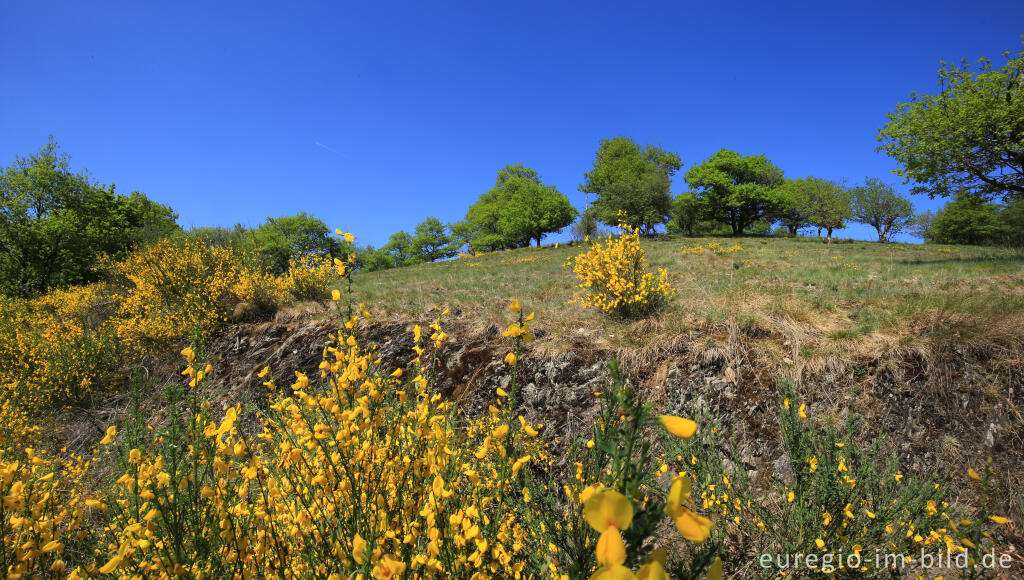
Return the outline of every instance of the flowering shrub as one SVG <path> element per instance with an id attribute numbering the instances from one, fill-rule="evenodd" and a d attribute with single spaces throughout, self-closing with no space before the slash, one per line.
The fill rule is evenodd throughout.
<path id="1" fill-rule="evenodd" d="M 708 542 L 714 525 L 691 500 L 692 480 L 682 472 L 673 477 L 667 497 L 654 479 L 668 468 L 660 468 L 651 443 L 656 422 L 634 391 L 624 383 L 613 360 L 611 367 L 613 384 L 607 392 L 598 393 L 602 408 L 593 428 L 593 438 L 571 450 L 571 456 L 576 457 L 574 478 L 567 482 L 547 481 L 548 489 L 561 489 L 565 495 L 549 493 L 538 510 L 546 519 L 553 547 L 566 574 L 572 578 L 590 577 L 596 579 L 666 578 L 666 570 L 673 577 L 721 579 L 722 569 L 718 542 Z M 698 427 L 694 421 L 676 416 L 660 416 L 661 427 L 671 436 L 686 439 L 693 437 Z M 678 536 L 656 533 L 659 524 L 667 520 L 673 523 Z M 667 560 L 670 549 L 673 553 L 688 552 L 690 557 Z"/>
<path id="2" fill-rule="evenodd" d="M 52 575 L 63 573 L 66 567 L 63 559 L 67 544 L 73 544 L 84 535 L 82 494 L 86 488 L 83 479 L 90 463 L 79 457 L 73 456 L 63 460 L 37 453 L 33 448 L 27 448 L 15 458 L 12 449 L 5 448 L 0 455 L 0 569 L 6 572 L 8 579 L 48 572 Z"/>
<path id="3" fill-rule="evenodd" d="M 436 321 L 426 349 L 420 327 L 415 328 L 415 377 L 378 366 L 375 353 L 362 350 L 351 334 L 359 321 L 352 318 L 325 353 L 321 367 L 322 389 L 301 372 L 279 387 L 267 368 L 260 375 L 271 396 L 261 432 L 247 437 L 238 427 L 244 415 L 240 406 L 230 408 L 221 422 L 214 420 L 202 394 L 203 379 L 210 371 L 192 349 L 185 349 L 189 387 L 177 390 L 172 397 L 188 406 L 166 429 L 143 443 L 114 443 L 125 468 L 109 496 L 97 500 L 106 523 L 100 532 L 98 558 L 82 565 L 82 572 L 123 575 L 251 575 L 307 576 L 336 574 L 383 578 L 412 574 L 430 577 L 470 577 L 480 574 L 520 577 L 524 571 L 546 567 L 538 530 L 528 525 L 529 516 L 517 508 L 524 486 L 524 467 L 547 459 L 536 428 L 514 416 L 500 394 L 487 415 L 470 421 L 464 418 L 430 386 L 428 366 L 419 361 L 432 345 L 435 355 L 447 337 Z M 117 440 L 117 430 L 110 429 L 106 442 Z"/>
<path id="4" fill-rule="evenodd" d="M 112 329 L 102 323 L 92 311 L 106 301 L 105 291 L 99 284 L 55 291 L 31 300 L 3 299 L 0 315 L 0 436 L 1 441 L 22 441 L 38 428 L 33 418 L 40 410 L 71 402 L 84 402 L 94 395 L 118 360 L 118 348 Z"/>
<path id="5" fill-rule="evenodd" d="M 239 302 L 250 302 L 261 306 L 281 300 L 285 294 L 283 286 L 241 251 L 228 247 L 210 246 L 199 240 L 176 241 L 165 240 L 129 255 L 125 260 L 108 265 L 109 272 L 127 281 L 127 288 L 121 297 L 115 319 L 117 333 L 122 342 L 135 352 L 144 352 L 149 345 L 164 345 L 183 338 L 208 332 L 222 322 Z"/>
<path id="6" fill-rule="evenodd" d="M 922 553 L 964 555 L 963 577 L 986 577 L 991 571 L 978 566 L 984 553 L 993 547 L 989 529 L 1008 520 L 988 513 L 984 508 L 950 506 L 949 490 L 936 480 L 903 475 L 894 456 L 886 459 L 879 440 L 868 450 L 861 449 L 853 439 L 859 428 L 856 418 L 850 418 L 842 431 L 814 424 L 805 404 L 798 404 L 792 385 L 786 385 L 780 418 L 790 477 L 777 477 L 765 491 L 756 490 L 745 470 L 726 469 L 722 456 L 713 450 L 720 447 L 715 428 L 704 430 L 702 438 L 679 446 L 679 460 L 689 459 L 689 473 L 708 490 L 701 494 L 702 506 L 719 517 L 748 542 L 750 562 L 765 554 L 772 555 L 770 564 L 761 568 L 765 573 L 815 576 L 822 572 L 847 577 L 892 578 L 892 568 L 911 570 L 918 562 L 910 561 Z M 814 554 L 818 559 L 815 569 L 797 565 L 792 557 L 797 554 Z M 992 469 L 983 476 L 970 472 L 980 486 L 986 485 Z M 886 554 L 907 555 L 907 560 L 885 560 Z M 731 464 L 743 465 L 737 457 Z"/>
<path id="7" fill-rule="evenodd" d="M 287 274 L 285 275 L 284 284 L 289 294 L 299 300 L 313 300 L 326 298 L 330 296 L 331 286 L 338 278 L 335 265 L 330 257 L 322 256 L 309 256 L 299 260 L 290 260 Z"/>
<path id="8" fill-rule="evenodd" d="M 658 268 L 657 275 L 649 271 L 644 251 L 639 245 L 639 231 L 627 225 L 621 225 L 619 235 L 610 237 L 603 243 L 594 244 L 584 253 L 571 258 L 567 264 L 579 280 L 579 287 L 584 290 L 573 299 L 585 307 L 595 307 L 609 314 L 626 317 L 638 316 L 652 312 L 676 295 L 668 280 L 668 273 L 662 268 Z"/>

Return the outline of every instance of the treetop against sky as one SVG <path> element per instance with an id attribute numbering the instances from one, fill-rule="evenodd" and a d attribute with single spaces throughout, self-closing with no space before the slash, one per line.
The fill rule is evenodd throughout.
<path id="1" fill-rule="evenodd" d="M 899 193 L 911 190 L 890 173 L 897 164 L 877 149 L 876 133 L 891 112 L 914 92 L 935 92 L 938 61 L 987 56 L 999 64 L 1001 52 L 1019 50 L 1024 5 L 1013 0 L 909 2 L 664 2 L 567 4 L 532 2 L 503 6 L 474 3 L 321 3 L 292 7 L 257 2 L 159 5 L 124 2 L 48 5 L 18 1 L 7 5 L 0 33 L 5 91 L 0 92 L 0 163 L 38 150 L 53 133 L 75 164 L 122 191 L 138 190 L 178 211 L 183 225 L 257 225 L 268 217 L 312 211 L 330 226 L 356 230 L 361 242 L 382 245 L 393 231 L 410 230 L 427 215 L 454 222 L 493 184 L 495 172 L 508 164 L 527 164 L 582 209 L 584 195 L 576 189 L 592 166 L 600 140 L 622 134 L 678 154 L 683 164 L 670 185 L 673 195 L 688 189 L 681 176 L 723 147 L 748 155 L 764 154 L 790 178 L 811 175 L 856 183 L 871 175 L 897 184 Z M 944 201 L 913 196 L 917 211 L 938 208 Z M 835 233 L 872 239 L 873 229 L 856 226 Z"/>

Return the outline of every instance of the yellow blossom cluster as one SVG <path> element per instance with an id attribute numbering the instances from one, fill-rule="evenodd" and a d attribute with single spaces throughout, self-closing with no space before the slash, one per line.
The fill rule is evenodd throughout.
<path id="1" fill-rule="evenodd" d="M 320 368 L 327 387 L 319 390 L 305 373 L 296 372 L 294 382 L 277 386 L 268 368 L 260 374 L 272 394 L 260 431 L 248 437 L 240 428 L 242 406 L 230 407 L 221 422 L 210 419 L 207 406 L 200 405 L 193 417 L 186 415 L 182 432 L 191 441 L 186 452 L 128 449 L 127 468 L 117 481 L 113 497 L 103 498 L 103 531 L 92 561 L 82 565 L 78 572 L 134 576 L 254 576 L 386 578 L 404 576 L 448 578 L 523 577 L 530 563 L 540 558 L 538 530 L 509 497 L 523 497 L 523 468 L 547 460 L 537 429 L 497 399 L 483 417 L 467 420 L 437 394 L 427 378 L 429 366 L 417 362 L 415 376 L 385 370 L 374 353 L 362 350 L 352 333 L 358 321 L 352 318 L 326 349 Z M 191 392 L 200 389 L 206 371 L 193 349 L 184 350 Z M 430 339 L 436 347 L 448 337 L 436 322 Z M 423 352 L 421 329 L 415 328 L 417 360 Z M 111 429 L 105 442 L 117 441 L 117 430 Z"/>
<path id="2" fill-rule="evenodd" d="M 87 401 L 103 383 L 103 377 L 114 365 L 118 348 L 111 328 L 102 322 L 102 310 L 110 298 L 99 284 L 54 291 L 30 300 L 3 299 L 0 315 L 0 443 L 17 442 L 22 445 L 32 432 L 37 430 L 36 420 L 40 411 L 62 403 Z"/>
<path id="3" fill-rule="evenodd" d="M 736 244 L 726 247 L 722 246 L 716 239 L 705 244 L 700 244 L 685 248 L 680 252 L 685 255 L 699 255 L 707 251 L 717 255 L 723 255 L 745 250 L 740 244 Z"/>
<path id="4" fill-rule="evenodd" d="M 566 266 L 571 267 L 578 280 L 582 293 L 577 293 L 574 300 L 584 307 L 595 307 L 609 314 L 628 317 L 644 314 L 656 309 L 677 294 L 668 281 L 668 272 L 659 267 L 656 273 L 649 271 L 645 253 L 639 242 L 639 231 L 627 225 L 620 225 L 620 234 L 608 238 L 605 242 L 592 245 L 587 251 L 570 259 Z"/>
<path id="5" fill-rule="evenodd" d="M 283 279 L 284 288 L 296 299 L 322 299 L 330 295 L 331 286 L 337 279 L 339 275 L 336 266 L 329 256 L 308 256 L 301 259 L 289 261 L 289 268 Z M 341 271 L 342 276 L 345 272 L 344 267 Z"/>
<path id="6" fill-rule="evenodd" d="M 0 568 L 8 578 L 30 577 L 39 574 L 59 575 L 65 572 L 66 566 L 64 554 L 67 544 L 73 544 L 86 535 L 85 513 L 88 509 L 81 496 L 85 487 L 83 479 L 90 463 L 75 455 L 60 459 L 42 454 L 31 448 L 26 448 L 16 455 L 9 448 L 0 453 L 0 550 Z"/>
<path id="7" fill-rule="evenodd" d="M 228 316 L 236 303 L 243 302 L 261 304 L 281 300 L 285 290 L 280 280 L 268 274 L 246 254 L 233 248 L 209 245 L 200 240 L 178 241 L 165 240 L 133 253 L 122 261 L 109 265 L 109 272 L 125 281 L 126 287 L 119 301 L 114 319 L 118 336 L 128 348 L 142 352 L 151 344 L 164 344 L 192 333 L 208 333 Z"/>

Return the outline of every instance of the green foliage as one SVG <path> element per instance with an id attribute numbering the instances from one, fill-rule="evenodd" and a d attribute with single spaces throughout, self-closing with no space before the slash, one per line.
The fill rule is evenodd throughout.
<path id="1" fill-rule="evenodd" d="M 986 197 L 1024 194 L 1024 78 L 1020 75 L 1024 62 L 1024 50 L 1008 59 L 1002 67 L 994 68 L 988 59 L 978 59 L 976 71 L 965 60 L 958 65 L 941 64 L 938 74 L 939 92 L 933 95 L 912 94 L 910 102 L 897 105 L 895 112 L 888 114 L 889 122 L 878 132 L 879 147 L 903 166 L 896 173 L 916 183 L 913 193 L 926 193 L 930 196 L 952 196 L 962 191 L 971 191 Z"/>
<path id="2" fill-rule="evenodd" d="M 886 242 L 893 236 L 907 229 L 913 221 L 913 205 L 909 200 L 897 194 L 892 186 L 876 178 L 866 178 L 865 183 L 852 189 L 851 194 L 851 220 L 875 227 L 879 237 L 879 242 Z"/>
<path id="3" fill-rule="evenodd" d="M 592 211 L 586 211 L 581 213 L 578 220 L 574 222 L 571 228 L 571 232 L 573 240 L 578 241 L 597 238 L 600 232 L 598 222 L 594 216 Z"/>
<path id="4" fill-rule="evenodd" d="M 670 450 L 689 460 L 697 488 L 718 488 L 705 499 L 736 525 L 738 533 L 747 539 L 745 558 L 757 562 L 763 554 L 772 554 L 771 563 L 763 567 L 760 563 L 753 569 L 763 578 L 776 578 L 786 565 L 779 567 L 773 555 L 818 554 L 817 571 L 805 565 L 796 567 L 790 557 L 788 571 L 798 577 L 820 577 L 819 571 L 838 578 L 894 578 L 883 560 L 875 561 L 875 552 L 917 556 L 924 552 L 936 554 L 967 539 L 979 548 L 992 546 L 983 534 L 990 525 L 985 511 L 967 514 L 952 506 L 950 489 L 934 478 L 903 475 L 896 456 L 885 451 L 887 441 L 884 435 L 875 438 L 871 447 L 862 447 L 857 440 L 866 427 L 861 418 L 851 414 L 836 428 L 828 417 L 817 417 L 797 399 L 793 384 L 783 382 L 781 388 L 784 399 L 779 414 L 783 448 L 773 466 L 774 476 L 752 482 L 739 456 L 725 462 L 718 450 L 727 445 L 721 428 L 712 428 L 713 418 L 701 418 L 698 434 L 688 441 L 669 440 Z M 863 568 L 841 569 L 849 555 L 860 553 Z M 965 572 L 965 577 L 978 577 L 979 566 Z M 979 559 L 983 549 L 971 549 L 971 556 Z M 975 522 L 963 523 L 961 517 L 971 517 Z"/>
<path id="5" fill-rule="evenodd" d="M 668 225 L 669 232 L 678 232 L 690 236 L 695 235 L 701 216 L 705 211 L 703 202 L 694 192 L 683 192 L 677 196 L 673 201 L 671 212 L 671 219 Z"/>
<path id="6" fill-rule="evenodd" d="M 456 256 L 460 245 L 453 235 L 449 233 L 450 228 L 444 224 L 436 217 L 429 217 L 416 226 L 411 251 L 421 260 L 425 262 L 431 262 Z"/>
<path id="7" fill-rule="evenodd" d="M 989 202 L 979 195 L 959 194 L 952 201 L 948 203 L 936 214 L 932 223 L 925 233 L 925 240 L 932 243 L 949 244 L 988 245 L 1000 243 L 1006 234 L 1000 219 L 1000 205 Z"/>
<path id="8" fill-rule="evenodd" d="M 833 230 L 844 228 L 847 220 L 851 218 L 853 214 L 849 189 L 837 182 L 808 176 L 810 177 L 794 180 L 793 187 L 801 191 L 802 200 L 809 204 L 811 215 L 808 223 L 819 228 L 819 235 L 821 229 L 827 230 L 827 242 L 831 243 Z"/>
<path id="9" fill-rule="evenodd" d="M 276 274 L 281 275 L 288 271 L 289 262 L 307 257 L 326 257 L 346 259 L 347 253 L 341 241 L 336 238 L 324 222 L 302 211 L 299 215 L 269 218 L 253 232 L 253 238 L 268 267 Z"/>
<path id="10" fill-rule="evenodd" d="M 565 455 L 580 459 L 576 466 L 576 480 L 563 487 L 551 473 L 544 474 L 548 479 L 533 482 L 537 489 L 559 489 L 568 494 L 568 499 L 560 493 L 536 494 L 537 505 L 533 509 L 542 519 L 569 578 L 587 578 L 597 565 L 594 549 L 599 536 L 585 521 L 579 498 L 586 486 L 598 485 L 618 491 L 642 508 L 634 512 L 631 526 L 622 532 L 627 556 L 626 567 L 634 568 L 645 561 L 666 538 L 656 528 L 665 518 L 666 496 L 656 478 L 659 460 L 651 443 L 661 429 L 651 409 L 621 375 L 616 359 L 609 362 L 612 384 L 600 394 L 600 409 L 593 423 L 590 442 L 584 444 L 581 438 L 571 443 Z M 690 557 L 667 562 L 672 578 L 705 578 L 706 570 L 721 546 L 717 541 L 709 541 L 702 545 L 686 544 L 679 541 L 670 545 L 674 556 L 686 549 Z"/>
<path id="11" fill-rule="evenodd" d="M 596 155 L 593 169 L 585 174 L 585 182 L 578 187 L 581 192 L 597 194 L 593 206 L 594 216 L 604 223 L 616 225 L 621 222 L 638 229 L 645 234 L 653 233 L 656 226 L 667 221 L 671 212 L 672 199 L 669 192 L 672 176 L 682 165 L 679 155 L 651 145 L 642 147 L 628 137 L 620 136 L 602 141 Z"/>
<path id="12" fill-rule="evenodd" d="M 113 185 L 106 186 L 93 182 L 86 173 L 71 173 L 69 156 L 59 151 L 58 144 L 51 139 L 40 151 L 25 158 L 19 157 L 0 174 L 0 292 L 17 296 L 32 296 L 54 287 L 63 287 L 95 281 L 99 276 L 94 270 L 100 253 L 118 257 L 142 242 L 155 240 L 177 230 L 176 215 L 170 208 L 151 201 L 142 193 L 134 192 L 129 196 L 117 195 Z"/>
<path id="13" fill-rule="evenodd" d="M 777 218 L 790 236 L 796 236 L 799 230 L 810 225 L 814 214 L 810 196 L 801 178 L 796 180 L 786 180 L 780 193 L 780 202 L 777 214 Z"/>
<path id="14" fill-rule="evenodd" d="M 913 236 L 922 239 L 927 238 L 927 232 L 934 222 L 937 213 L 930 210 L 915 215 L 908 226 L 908 233 Z"/>
<path id="15" fill-rule="evenodd" d="M 467 236 L 472 251 L 490 251 L 527 246 L 531 240 L 536 240 L 538 247 L 545 234 L 559 231 L 573 222 L 578 213 L 565 195 L 552 186 L 544 185 L 539 174 L 535 171 L 520 164 L 507 166 L 498 172 L 495 187 L 483 194 L 468 210 L 465 224 L 459 226 L 459 235 Z"/>
<path id="16" fill-rule="evenodd" d="M 393 268 L 394 264 L 392 258 L 384 247 L 377 249 L 371 245 L 361 249 L 356 249 L 357 259 L 357 264 L 359 268 L 368 272 L 378 271 Z"/>
<path id="17" fill-rule="evenodd" d="M 741 234 L 756 221 L 773 219 L 781 204 L 783 179 L 783 172 L 769 161 L 764 155 L 742 156 L 733 151 L 721 149 L 704 162 L 687 170 L 685 180 L 690 186 L 697 189 L 704 206 L 704 217 L 730 226 L 733 234 Z"/>
<path id="18" fill-rule="evenodd" d="M 381 248 L 383 252 L 390 260 L 391 268 L 416 264 L 422 261 L 414 246 L 415 239 L 407 232 L 402 230 L 391 235 L 387 244 Z"/>
<path id="19" fill-rule="evenodd" d="M 253 230 L 237 223 L 231 228 L 216 226 L 204 226 L 194 227 L 187 231 L 180 236 L 186 240 L 195 240 L 200 241 L 212 247 L 233 248 L 249 253 L 255 254 L 257 245 Z"/>

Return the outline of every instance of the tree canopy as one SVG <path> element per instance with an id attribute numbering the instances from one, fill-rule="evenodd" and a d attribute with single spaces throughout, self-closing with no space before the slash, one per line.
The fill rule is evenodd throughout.
<path id="1" fill-rule="evenodd" d="M 924 232 L 926 242 L 946 244 L 989 245 L 1007 242 L 1014 238 L 1019 241 L 1019 234 L 1015 234 L 1013 226 L 1021 227 L 1020 223 L 1008 223 L 1007 217 L 1012 218 L 1019 214 L 1019 209 L 1008 211 L 998 204 L 987 201 L 984 197 L 978 194 L 960 193 L 935 214 L 931 223 Z M 1013 206 L 1020 206 L 1019 201 Z"/>
<path id="2" fill-rule="evenodd" d="M 866 178 L 864 184 L 853 188 L 851 192 L 851 220 L 869 225 L 876 229 L 880 242 L 887 242 L 893 236 L 907 229 L 912 223 L 914 219 L 913 206 L 910 200 L 897 194 L 892 186 L 876 178 Z"/>
<path id="3" fill-rule="evenodd" d="M 810 224 L 819 228 L 819 236 L 821 228 L 827 231 L 827 242 L 831 243 L 833 230 L 844 228 L 848 219 L 853 215 L 851 205 L 850 190 L 841 183 L 834 181 L 809 176 L 795 181 L 794 187 L 802 190 L 801 194 L 806 199 L 811 211 Z"/>
<path id="4" fill-rule="evenodd" d="M 1008 58 L 1002 67 L 994 68 L 989 60 L 980 58 L 974 71 L 966 60 L 957 65 L 942 63 L 938 71 L 939 91 L 935 94 L 912 94 L 910 101 L 898 105 L 878 134 L 879 147 L 902 165 L 896 173 L 915 183 L 913 193 L 926 193 L 930 196 L 953 196 L 963 191 L 991 197 L 1024 196 L 1024 75 L 1024 50 L 1014 58 Z"/>
<path id="5" fill-rule="evenodd" d="M 779 199 L 779 206 L 776 213 L 778 219 L 782 226 L 786 228 L 790 236 L 796 236 L 800 229 L 809 226 L 814 215 L 810 193 L 802 178 L 794 180 L 786 180 L 780 192 Z"/>
<path id="6" fill-rule="evenodd" d="M 171 208 L 152 201 L 139 191 L 127 196 L 116 194 L 114 185 L 105 186 L 94 182 L 85 172 L 73 173 L 70 168 L 70 158 L 52 138 L 42 149 L 26 158 L 18 157 L 13 164 L 0 171 L 0 293 L 19 296 L 32 296 L 50 288 L 90 282 L 99 278 L 95 270 L 100 254 L 118 258 L 125 252 L 141 243 L 158 239 L 178 230 L 177 216 Z"/>
<path id="7" fill-rule="evenodd" d="M 539 246 L 545 234 L 559 231 L 570 224 L 578 214 L 565 195 L 552 186 L 544 185 L 540 175 L 534 170 L 520 164 L 508 165 L 498 172 L 494 187 L 480 196 L 479 200 L 470 207 L 466 216 L 466 223 L 456 228 L 467 236 L 471 248 L 475 251 L 487 251 L 526 246 L 534 239 Z"/>
<path id="8" fill-rule="evenodd" d="M 579 186 L 580 192 L 597 194 L 593 207 L 594 216 L 602 222 L 614 225 L 622 221 L 648 234 L 653 233 L 656 226 L 667 221 L 671 212 L 672 198 L 670 194 L 671 177 L 682 165 L 679 155 L 651 145 L 642 147 L 628 137 L 620 136 L 601 141 L 592 170 L 585 174 L 584 183 Z"/>
<path id="9" fill-rule="evenodd" d="M 686 182 L 699 192 L 707 218 L 728 225 L 734 234 L 739 234 L 756 222 L 773 219 L 780 206 L 784 179 L 783 172 L 763 155 L 742 156 L 734 151 L 722 149 L 700 164 L 689 169 L 685 175 Z"/>
<path id="10" fill-rule="evenodd" d="M 411 243 L 411 252 L 419 256 L 422 261 L 431 262 L 456 256 L 460 245 L 449 231 L 449 227 L 435 217 L 429 217 L 417 225 Z"/>
<path id="11" fill-rule="evenodd" d="M 323 221 L 302 211 L 299 215 L 269 218 L 255 230 L 254 235 L 256 245 L 270 267 L 278 274 L 287 272 L 290 260 L 296 260 L 306 256 L 335 257 L 342 259 L 347 257 L 344 246 Z"/>

